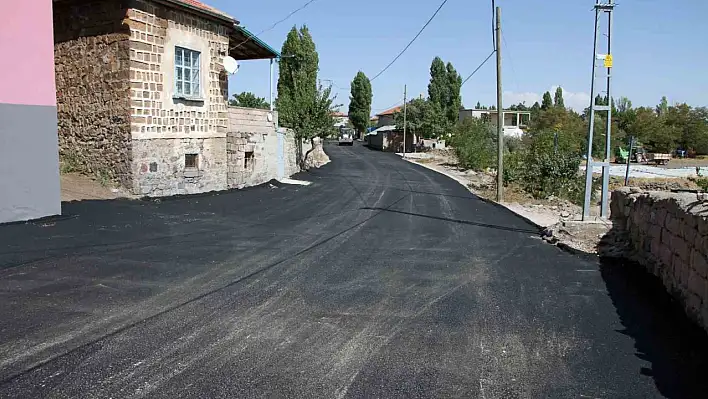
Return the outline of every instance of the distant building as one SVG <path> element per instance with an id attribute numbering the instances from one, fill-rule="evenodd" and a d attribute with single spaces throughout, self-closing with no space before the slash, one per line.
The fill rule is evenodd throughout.
<path id="1" fill-rule="evenodd" d="M 347 126 L 349 122 L 348 114 L 339 112 L 332 113 L 335 120 L 334 126 L 337 127 Z"/>
<path id="2" fill-rule="evenodd" d="M 531 111 L 503 110 L 503 131 L 505 136 L 520 137 L 526 130 L 530 121 Z M 459 120 L 461 121 L 466 118 L 471 117 L 479 118 L 487 121 L 493 126 L 497 126 L 497 110 L 483 109 L 464 109 L 459 111 Z"/>
<path id="3" fill-rule="evenodd" d="M 393 108 L 386 110 L 376 115 L 375 118 L 377 118 L 377 122 L 376 126 L 379 127 L 393 125 L 395 125 L 395 113 L 402 111 L 402 106 L 398 106 Z"/>

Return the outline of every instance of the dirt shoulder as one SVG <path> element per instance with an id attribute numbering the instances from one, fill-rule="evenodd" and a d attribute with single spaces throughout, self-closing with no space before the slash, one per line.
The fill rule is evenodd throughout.
<path id="1" fill-rule="evenodd" d="M 88 200 L 104 200 L 131 197 L 133 196 L 124 189 L 113 187 L 107 184 L 102 184 L 98 181 L 90 177 L 76 173 L 63 173 L 60 175 L 61 195 L 62 202 Z"/>

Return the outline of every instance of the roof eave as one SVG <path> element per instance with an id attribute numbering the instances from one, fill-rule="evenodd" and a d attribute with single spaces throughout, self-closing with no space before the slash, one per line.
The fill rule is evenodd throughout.
<path id="1" fill-rule="evenodd" d="M 203 9 L 187 3 L 182 2 L 178 0 L 156 0 L 159 2 L 163 2 L 171 4 L 180 7 L 188 9 L 195 12 L 207 15 L 231 24 L 239 24 L 240 22 L 234 18 L 226 15 L 213 12 L 209 10 Z"/>
<path id="2" fill-rule="evenodd" d="M 281 54 L 276 50 L 255 35 L 249 31 L 244 27 L 234 23 L 234 30 L 239 32 L 245 37 L 256 44 L 267 53 L 263 57 L 251 58 L 248 59 L 277 59 L 281 58 Z M 233 48 L 229 51 L 233 50 Z"/>

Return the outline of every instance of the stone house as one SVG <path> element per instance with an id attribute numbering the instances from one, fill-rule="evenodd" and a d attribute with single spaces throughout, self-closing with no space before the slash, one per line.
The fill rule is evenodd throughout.
<path id="1" fill-rule="evenodd" d="M 384 126 L 388 126 L 395 125 L 395 114 L 403 111 L 403 106 L 397 106 L 392 108 L 391 108 L 380 113 L 376 115 L 377 119 L 377 129 Z"/>
<path id="2" fill-rule="evenodd" d="M 275 173 L 257 172 L 276 168 L 257 166 L 267 155 L 266 145 L 285 147 L 286 136 L 278 137 L 276 113 L 266 110 L 230 109 L 228 105 L 228 78 L 223 66 L 224 57 L 230 56 L 237 60 L 271 59 L 271 67 L 280 54 L 244 29 L 234 18 L 195 0 L 54 0 L 54 39 L 59 147 L 62 160 L 73 163 L 85 172 L 102 175 L 119 183 L 139 195 L 155 196 L 204 192 L 258 183 Z"/>

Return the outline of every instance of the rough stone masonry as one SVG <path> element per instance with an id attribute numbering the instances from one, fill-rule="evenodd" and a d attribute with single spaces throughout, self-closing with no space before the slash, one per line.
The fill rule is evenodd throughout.
<path id="1" fill-rule="evenodd" d="M 623 188 L 612 193 L 611 214 L 615 236 L 615 248 L 622 247 L 621 256 L 637 261 L 653 274 L 660 278 L 668 292 L 682 303 L 688 316 L 708 330 L 708 202 L 703 199 L 702 194 L 688 193 L 645 192 L 632 188 Z M 600 254 L 609 254 L 607 249 Z"/>

